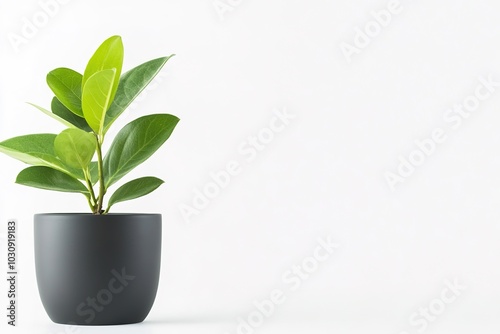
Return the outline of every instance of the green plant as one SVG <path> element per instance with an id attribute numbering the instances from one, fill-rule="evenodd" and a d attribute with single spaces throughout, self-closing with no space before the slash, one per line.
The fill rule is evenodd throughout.
<path id="1" fill-rule="evenodd" d="M 102 148 L 108 129 L 150 82 L 173 55 L 152 60 L 140 65 L 121 75 L 124 51 L 121 36 L 112 36 L 102 43 L 90 59 L 83 74 L 67 68 L 57 68 L 47 74 L 47 84 L 56 96 L 52 99 L 51 111 L 33 104 L 34 107 L 68 127 L 59 134 L 35 134 L 20 136 L 0 142 L 0 151 L 8 155 L 32 166 L 21 171 L 16 179 L 16 183 L 41 189 L 84 194 L 93 214 L 106 214 L 114 204 L 146 195 L 158 188 L 164 182 L 156 177 L 142 177 L 123 184 L 111 196 L 105 210 L 104 199 L 109 187 L 113 185 L 129 172 L 147 159 L 168 139 L 179 120 L 176 116 L 165 114 L 154 114 L 141 117 L 129 123 L 118 132 L 105 156 Z M 97 160 L 93 161 L 95 155 Z"/>

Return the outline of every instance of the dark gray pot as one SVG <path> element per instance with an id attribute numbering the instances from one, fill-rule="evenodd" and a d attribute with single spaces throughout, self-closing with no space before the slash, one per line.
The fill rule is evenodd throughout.
<path id="1" fill-rule="evenodd" d="M 63 324 L 92 325 L 109 325 L 126 324 L 142 322 L 148 314 L 154 302 L 159 281 L 161 254 L 161 214 L 113 214 L 103 215 L 81 214 L 35 214 L 34 221 L 35 257 L 37 282 L 40 295 L 44 308 L 53 322 Z"/>

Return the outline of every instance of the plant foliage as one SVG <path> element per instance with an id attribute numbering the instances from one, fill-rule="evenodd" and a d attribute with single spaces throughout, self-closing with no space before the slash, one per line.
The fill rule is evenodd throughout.
<path id="1" fill-rule="evenodd" d="M 108 152 L 102 152 L 107 131 L 116 120 L 155 77 L 166 63 L 173 55 L 148 61 L 122 74 L 124 51 L 121 36 L 112 36 L 103 42 L 90 59 L 82 74 L 74 70 L 66 68 L 58 68 L 49 72 L 46 79 L 49 87 L 55 95 L 52 100 L 50 110 L 33 104 L 36 108 L 61 123 L 67 128 L 58 134 L 33 134 L 16 137 L 0 142 L 0 151 L 31 166 L 21 171 L 15 180 L 18 184 L 55 191 L 81 193 L 86 197 L 89 207 L 94 214 L 106 214 L 114 204 L 147 195 L 165 182 L 153 176 L 148 176 L 129 181 L 118 188 L 111 196 L 105 208 L 104 200 L 109 188 L 136 167 L 144 162 L 160 148 L 170 136 L 179 120 L 176 116 L 168 114 L 154 114 L 140 117 L 124 126 L 112 141 Z"/>

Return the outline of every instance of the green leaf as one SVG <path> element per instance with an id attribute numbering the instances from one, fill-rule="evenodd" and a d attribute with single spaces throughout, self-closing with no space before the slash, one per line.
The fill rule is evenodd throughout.
<path id="1" fill-rule="evenodd" d="M 59 134 L 56 138 L 54 144 L 56 155 L 65 163 L 72 168 L 86 170 L 89 165 L 96 150 L 97 144 L 94 135 L 79 129 L 66 129 Z"/>
<path id="2" fill-rule="evenodd" d="M 94 161 L 90 163 L 89 171 L 90 173 L 90 178 L 92 185 L 95 185 L 98 181 L 98 176 L 99 178 L 98 171 L 98 162 L 96 161 Z"/>
<path id="3" fill-rule="evenodd" d="M 80 173 L 69 168 L 60 160 L 57 157 L 54 150 L 54 143 L 56 136 L 55 134 L 33 134 L 16 137 L 0 142 L 0 152 L 28 164 L 36 166 L 44 166 L 53 168 L 77 178 L 83 177 L 83 173 Z"/>
<path id="4" fill-rule="evenodd" d="M 34 167 L 29 167 L 21 171 L 16 178 L 16 183 L 23 185 L 47 190 L 51 190 L 65 192 L 71 192 L 88 194 L 87 188 L 78 180 L 62 172 L 48 167 L 40 166 L 32 166 Z"/>
<path id="5" fill-rule="evenodd" d="M 167 61 L 175 55 L 171 55 L 169 56 L 152 60 L 142 64 L 128 71 L 120 79 L 119 86 L 112 104 L 106 115 L 104 133 L 108 130 L 113 123 L 126 109 L 134 100 L 149 84 L 160 71 Z"/>
<path id="6" fill-rule="evenodd" d="M 47 82 L 49 86 L 61 103 L 76 115 L 83 117 L 82 104 L 81 97 L 82 99 L 82 75 L 76 71 L 66 68 L 58 68 L 48 73 L 47 78 Z"/>
<path id="7" fill-rule="evenodd" d="M 28 102 L 28 104 L 36 108 L 41 111 L 45 114 L 60 122 L 68 127 L 76 127 L 71 123 L 69 122 L 65 119 L 55 114 L 44 108 L 34 104 Z M 70 114 L 74 115 L 74 114 L 70 112 Z M 75 117 L 77 117 L 76 114 Z"/>
<path id="8" fill-rule="evenodd" d="M 122 41 L 120 36 L 112 36 L 101 44 L 89 61 L 84 72 L 82 86 L 84 88 L 88 80 L 95 74 L 103 70 L 115 69 L 116 71 L 110 96 L 110 100 L 113 100 L 118 87 L 123 63 L 124 51 Z"/>
<path id="9" fill-rule="evenodd" d="M 155 177 L 143 177 L 131 181 L 123 185 L 116 190 L 110 198 L 107 211 L 111 208 L 111 206 L 119 202 L 130 200 L 144 196 L 150 193 L 158 188 L 158 187 L 165 182 Z"/>
<path id="10" fill-rule="evenodd" d="M 179 120 L 176 116 L 165 114 L 155 114 L 141 117 L 127 124 L 117 135 L 104 159 L 104 175 L 106 188 L 113 184 L 137 166 L 145 161 L 168 139 Z"/>
<path id="11" fill-rule="evenodd" d="M 69 128 L 71 125 L 87 132 L 91 132 L 92 130 L 83 117 L 78 116 L 72 112 L 67 108 L 55 97 L 53 97 L 51 105 L 52 115 L 55 115 L 66 121 L 70 123 Z"/>
<path id="12" fill-rule="evenodd" d="M 83 89 L 82 105 L 85 119 L 91 128 L 98 134 L 102 134 L 103 132 L 105 115 L 112 101 L 111 96 L 116 71 L 114 68 L 109 70 L 104 70 L 96 73 L 88 79 Z"/>

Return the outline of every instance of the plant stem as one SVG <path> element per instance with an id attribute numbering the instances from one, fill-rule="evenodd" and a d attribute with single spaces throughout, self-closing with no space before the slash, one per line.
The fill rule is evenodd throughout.
<path id="1" fill-rule="evenodd" d="M 95 209 L 95 207 L 94 203 L 93 205 L 89 196 L 86 196 L 89 206 L 93 213 Z"/>
<path id="2" fill-rule="evenodd" d="M 88 168 L 82 172 L 84 172 L 84 174 L 87 186 L 88 189 L 91 197 L 89 198 L 89 204 L 91 204 L 92 211 L 94 211 L 94 207 L 97 203 L 94 190 L 91 181 L 90 173 L 88 169 Z M 91 199 L 92 201 L 91 203 L 90 201 Z"/>
<path id="3" fill-rule="evenodd" d="M 102 214 L 103 212 L 103 199 L 106 192 L 104 181 L 103 167 L 102 150 L 102 138 L 101 141 L 98 135 L 96 135 L 97 145 L 98 168 L 99 180 L 99 195 L 97 205 L 94 211 L 95 214 Z"/>

